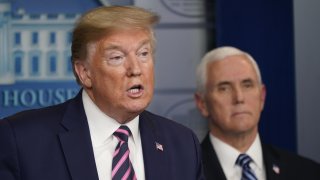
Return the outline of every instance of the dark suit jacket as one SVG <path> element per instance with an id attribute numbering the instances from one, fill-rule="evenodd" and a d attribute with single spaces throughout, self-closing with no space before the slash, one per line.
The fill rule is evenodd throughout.
<path id="1" fill-rule="evenodd" d="M 98 178 L 88 125 L 82 102 L 81 92 L 76 97 L 62 104 L 42 109 L 25 111 L 4 119 L 0 121 L 0 180 L 7 180 L 98 180 Z M 145 170 L 145 177 L 149 180 L 164 180 L 168 179 L 183 180 L 188 180 L 202 179 L 203 177 L 199 143 L 196 137 L 192 131 L 172 121 L 146 111 L 140 114 L 140 120 L 139 125 L 141 136 Z M 163 151 L 156 148 L 155 142 L 163 145 Z"/>
<path id="2" fill-rule="evenodd" d="M 264 163 L 266 168 L 266 172 L 267 180 L 320 180 L 320 165 L 315 162 L 292 153 L 277 149 L 271 146 L 265 145 L 263 143 L 262 147 Z M 211 143 L 208 134 L 201 144 L 202 150 L 204 173 L 207 180 L 226 180 L 226 178 L 222 168 L 217 157 L 217 155 Z M 279 173 L 276 173 L 276 170 L 274 170 L 274 166 L 275 167 L 279 168 Z"/>

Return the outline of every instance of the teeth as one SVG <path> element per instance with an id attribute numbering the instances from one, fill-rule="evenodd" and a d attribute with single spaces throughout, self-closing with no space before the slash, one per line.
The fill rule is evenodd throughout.
<path id="1" fill-rule="evenodd" d="M 133 89 L 131 89 L 130 88 L 129 93 L 138 93 L 139 91 L 139 89 L 137 88 Z"/>

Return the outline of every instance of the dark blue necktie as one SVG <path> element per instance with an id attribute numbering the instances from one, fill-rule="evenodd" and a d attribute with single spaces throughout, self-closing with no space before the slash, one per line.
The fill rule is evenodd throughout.
<path id="1" fill-rule="evenodd" d="M 254 172 L 253 171 L 250 167 L 249 165 L 252 161 L 252 159 L 246 154 L 240 154 L 237 159 L 236 162 L 236 164 L 242 167 L 242 175 L 241 180 L 257 180 L 257 177 L 256 177 Z"/>

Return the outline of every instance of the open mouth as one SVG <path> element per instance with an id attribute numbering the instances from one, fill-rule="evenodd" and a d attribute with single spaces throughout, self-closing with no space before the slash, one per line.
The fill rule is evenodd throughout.
<path id="1" fill-rule="evenodd" d="M 132 87 L 128 89 L 128 92 L 131 94 L 135 94 L 139 93 L 144 89 L 142 85 L 136 85 L 132 86 Z"/>

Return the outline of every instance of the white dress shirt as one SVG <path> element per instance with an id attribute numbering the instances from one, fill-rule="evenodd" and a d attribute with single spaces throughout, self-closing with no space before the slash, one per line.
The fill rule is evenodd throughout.
<path id="1" fill-rule="evenodd" d="M 225 175 L 228 180 L 240 180 L 242 175 L 242 168 L 234 163 L 236 162 L 236 161 L 238 157 L 241 153 L 236 149 L 210 134 L 210 140 L 217 155 L 217 156 L 222 168 Z M 254 172 L 258 180 L 266 180 L 266 172 L 265 167 L 263 161 L 262 149 L 260 140 L 259 135 L 257 135 L 253 143 L 250 147 L 247 152 L 244 152 L 251 157 L 253 161 L 250 165 L 250 166 Z"/>
<path id="2" fill-rule="evenodd" d="M 82 92 L 82 96 L 85 113 L 87 117 L 92 143 L 94 154 L 95 161 L 98 172 L 99 180 L 111 180 L 112 164 L 113 154 L 116 147 L 119 142 L 117 138 L 113 136 L 113 132 L 117 130 L 121 125 L 115 120 L 111 118 L 102 112 L 94 103 L 84 90 Z M 141 140 L 139 128 L 139 115 L 131 121 L 126 124 L 129 128 L 133 135 L 129 137 L 128 142 L 130 153 L 129 157 L 133 166 L 136 176 L 138 180 L 144 180 L 145 176 L 143 158 Z"/>

